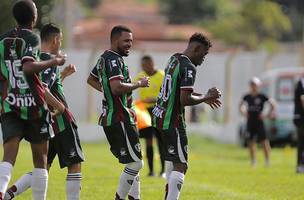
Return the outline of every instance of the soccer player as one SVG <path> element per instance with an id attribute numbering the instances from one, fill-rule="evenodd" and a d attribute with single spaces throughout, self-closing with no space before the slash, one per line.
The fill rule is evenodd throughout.
<path id="1" fill-rule="evenodd" d="M 265 130 L 264 124 L 264 120 L 263 111 L 265 103 L 269 102 L 270 108 L 268 117 L 274 117 L 275 105 L 274 100 L 270 99 L 264 94 L 260 93 L 259 89 L 261 84 L 261 82 L 257 77 L 253 77 L 249 83 L 250 88 L 250 92 L 243 97 L 239 105 L 240 112 L 243 116 L 247 118 L 247 130 L 249 139 L 248 144 L 249 151 L 251 160 L 251 165 L 254 166 L 256 165 L 256 141 L 260 142 L 263 147 L 265 159 L 265 166 L 269 166 L 270 158 L 270 153 L 271 149 Z"/>
<path id="2" fill-rule="evenodd" d="M 1 125 L 3 136 L 3 145 L 4 153 L 2 162 L 0 162 L 0 200 L 3 200 L 4 194 L 11 177 L 12 169 L 15 163 L 21 139 L 24 138 L 31 143 L 34 167 L 32 177 L 32 191 L 34 200 L 44 200 L 46 196 L 48 178 L 47 169 L 47 159 L 48 139 L 52 133 L 50 123 L 50 114 L 47 108 L 47 103 L 58 110 L 54 113 L 60 113 L 64 111 L 64 106 L 58 101 L 42 86 L 37 73 L 55 65 L 63 65 L 65 61 L 65 57 L 59 55 L 48 61 L 38 62 L 39 46 L 39 37 L 32 32 L 34 26 L 37 18 L 37 10 L 35 4 L 31 1 L 26 0 L 16 1 L 13 7 L 13 14 L 18 26 L 12 30 L 9 31 L 0 37 L 0 76 L 1 98 Z"/>
<path id="3" fill-rule="evenodd" d="M 64 113 L 55 117 L 53 125 L 52 125 L 56 136 L 49 141 L 48 162 L 48 167 L 49 169 L 56 155 L 58 155 L 61 168 L 68 167 L 68 173 L 66 181 L 66 194 L 67 200 L 79 200 L 80 196 L 81 170 L 81 163 L 84 159 L 77 130 L 76 122 L 73 116 L 68 109 L 67 103 L 65 99 L 62 83 L 62 80 L 66 77 L 75 72 L 75 65 L 69 65 L 60 74 L 59 70 L 56 66 L 45 70 L 41 73 L 41 79 L 48 87 L 51 92 L 59 101 L 65 105 L 66 109 Z M 40 59 L 46 61 L 58 54 L 61 46 L 62 38 L 62 32 L 55 24 L 45 24 L 41 31 L 41 41 L 42 39 Z M 28 173 L 23 176 L 6 192 L 4 200 L 9 200 L 22 193 L 31 186 L 32 173 Z"/>
<path id="4" fill-rule="evenodd" d="M 294 123 L 297 129 L 298 140 L 297 145 L 297 163 L 296 172 L 299 173 L 304 173 L 304 77 L 301 77 L 297 84 L 295 89 L 294 100 Z"/>
<path id="5" fill-rule="evenodd" d="M 152 111 L 156 102 L 157 97 L 160 90 L 162 79 L 163 81 L 164 74 L 163 70 L 159 70 L 155 68 L 153 60 L 151 56 L 146 55 L 141 58 L 141 66 L 143 71 L 138 74 L 136 79 L 147 76 L 150 78 L 150 87 L 146 88 L 140 88 L 138 92 L 139 92 L 139 98 L 145 105 L 152 118 Z M 153 159 L 154 155 L 153 148 L 153 136 L 155 135 L 157 142 L 160 156 L 161 166 L 160 176 L 164 178 L 164 153 L 163 142 L 159 131 L 152 126 L 139 130 L 140 137 L 145 138 L 146 142 L 146 155 L 148 162 L 149 172 L 148 176 L 154 176 L 154 168 Z"/>
<path id="6" fill-rule="evenodd" d="M 111 32 L 111 48 L 103 53 L 96 64 L 88 78 L 88 84 L 99 91 L 103 91 L 104 95 L 103 106 L 103 112 L 100 118 L 99 124 L 103 127 L 105 134 L 110 145 L 110 149 L 114 156 L 117 157 L 120 163 L 125 164 L 125 168 L 121 175 L 116 195 L 116 200 L 125 199 L 128 194 L 129 199 L 140 199 L 140 194 L 139 171 L 143 166 L 141 151 L 135 119 L 135 113 L 132 107 L 132 91 L 141 87 L 149 87 L 149 77 L 142 77 L 139 81 L 131 82 L 128 67 L 124 62 L 123 57 L 128 55 L 133 42 L 133 36 L 131 31 L 128 27 L 122 26 L 114 26 Z"/>
<path id="7" fill-rule="evenodd" d="M 216 88 L 209 89 L 206 95 L 195 93 L 193 90 L 196 74 L 196 66 L 201 65 L 211 46 L 211 42 L 201 33 L 196 33 L 191 36 L 186 50 L 182 53 L 177 53 L 172 56 L 171 57 L 167 66 L 165 69 L 165 74 L 160 92 L 157 99 L 157 103 L 153 111 L 153 124 L 161 133 L 164 141 L 166 166 L 166 173 L 167 183 L 165 200 L 175 200 L 179 199 L 181 187 L 184 181 L 184 177 L 187 170 L 188 154 L 187 150 L 188 146 L 184 113 L 185 111 L 184 107 L 187 106 L 196 105 L 204 102 L 208 104 L 213 108 L 217 108 L 221 106 L 221 103 L 219 99 L 221 95 L 220 91 Z"/>

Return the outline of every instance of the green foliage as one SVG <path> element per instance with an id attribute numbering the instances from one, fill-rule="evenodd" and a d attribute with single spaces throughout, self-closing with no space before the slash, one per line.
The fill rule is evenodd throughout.
<path id="1" fill-rule="evenodd" d="M 193 200 L 212 200 L 216 199 L 225 200 L 284 200 L 289 199 L 298 200 L 302 199 L 303 193 L 303 176 L 295 173 L 295 150 L 290 148 L 278 149 L 273 149 L 271 156 L 271 165 L 268 169 L 264 167 L 262 150 L 258 150 L 257 158 L 258 160 L 256 168 L 250 167 L 249 156 L 247 150 L 234 145 L 220 144 L 213 141 L 190 134 L 189 141 L 189 167 L 182 190 L 180 199 Z M 112 199 L 116 190 L 118 179 L 123 168 L 111 154 L 109 148 L 108 143 L 87 144 L 83 144 L 83 149 L 85 153 L 86 159 L 82 166 L 82 173 L 83 177 L 81 195 L 81 199 L 87 200 Z M 158 177 L 150 178 L 146 176 L 148 172 L 147 163 L 141 173 L 141 183 L 142 199 L 147 200 L 158 200 L 163 199 L 165 180 Z M 48 200 L 61 200 L 65 199 L 65 182 L 67 169 L 60 169 L 56 159 L 50 171 L 49 176 Z M 10 185 L 20 176 L 32 169 L 32 156 L 30 152 L 30 146 L 23 144 L 20 148 L 18 158 L 13 172 L 13 176 Z M 14 199 L 16 200 L 31 200 L 31 189 L 24 194 Z M 155 156 L 156 161 L 155 166 L 158 173 L 159 162 L 158 156 Z M 1 147 L 0 156 L 3 152 Z"/>
<path id="2" fill-rule="evenodd" d="M 282 11 L 279 5 L 273 2 L 264 0 L 247 0 L 242 3 L 239 7 L 232 12 L 228 12 L 221 14 L 223 12 L 218 12 L 216 20 L 210 20 L 206 23 L 202 23 L 207 26 L 214 35 L 216 37 L 223 40 L 229 45 L 242 46 L 248 49 L 255 49 L 260 47 L 264 47 L 270 51 L 274 51 L 276 48 L 276 43 L 280 38 L 283 33 L 291 30 L 291 24 L 289 19 Z M 235 5 L 236 7 L 239 5 L 234 2 L 231 6 Z"/>
<path id="3" fill-rule="evenodd" d="M 0 7 L 1 12 L 0 13 L 0 35 L 4 33 L 9 29 L 14 27 L 15 26 L 15 22 L 12 13 L 12 8 L 14 1 L 8 0 L 1 0 Z"/>

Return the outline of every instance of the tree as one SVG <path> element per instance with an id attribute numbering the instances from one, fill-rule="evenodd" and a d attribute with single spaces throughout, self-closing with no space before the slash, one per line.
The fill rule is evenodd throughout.
<path id="1" fill-rule="evenodd" d="M 231 12 L 223 15 L 218 15 L 217 19 L 206 23 L 207 26 L 214 35 L 217 38 L 221 39 L 230 45 L 238 46 L 242 46 L 248 49 L 255 49 L 259 47 L 265 47 L 267 50 L 272 51 L 275 49 L 276 41 L 279 40 L 282 34 L 291 30 L 291 24 L 289 19 L 282 11 L 279 5 L 273 2 L 264 0 L 248 0 L 238 8 L 235 12 Z"/>

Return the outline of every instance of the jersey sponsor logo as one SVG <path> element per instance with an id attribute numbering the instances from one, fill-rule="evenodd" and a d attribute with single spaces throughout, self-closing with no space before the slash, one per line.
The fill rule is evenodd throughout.
<path id="1" fill-rule="evenodd" d="M 9 93 L 7 97 L 6 96 L 6 101 L 11 105 L 19 107 L 28 107 L 35 106 L 37 105 L 34 98 L 31 94 L 20 94 L 16 95 L 12 93 Z"/>
<path id="2" fill-rule="evenodd" d="M 154 107 L 154 109 L 152 111 L 153 115 L 158 118 L 163 118 L 163 114 L 165 110 L 165 109 L 158 106 Z"/>

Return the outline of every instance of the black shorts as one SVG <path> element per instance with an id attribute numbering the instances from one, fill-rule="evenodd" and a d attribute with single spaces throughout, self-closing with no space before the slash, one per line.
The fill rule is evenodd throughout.
<path id="1" fill-rule="evenodd" d="M 77 164 L 84 161 L 84 155 L 81 147 L 78 133 L 77 128 L 74 124 L 70 123 L 66 128 L 66 129 L 59 133 L 55 135 L 55 137 L 51 139 L 49 143 L 48 160 L 48 164 L 51 165 L 56 155 L 58 155 L 59 163 L 61 168 L 68 167 L 72 166 L 73 164 Z"/>
<path id="2" fill-rule="evenodd" d="M 125 164 L 133 162 L 139 161 L 142 159 L 141 146 L 139 140 L 138 132 L 136 126 L 134 125 L 126 124 L 122 122 L 108 126 L 104 126 L 103 128 L 107 139 L 110 145 L 110 149 L 113 155 L 117 158 L 118 158 L 119 162 Z"/>
<path id="3" fill-rule="evenodd" d="M 153 133 L 154 135 L 155 128 L 151 126 L 152 127 L 149 127 L 139 130 L 139 137 L 142 138 L 149 139 L 153 138 Z"/>
<path id="4" fill-rule="evenodd" d="M 263 141 L 263 140 L 267 139 L 264 123 L 263 121 L 259 120 L 248 120 L 247 123 L 247 130 L 248 136 L 247 134 L 247 139 L 251 140 L 255 140 L 259 142 Z"/>
<path id="5" fill-rule="evenodd" d="M 25 138 L 28 142 L 36 144 L 42 143 L 46 141 L 50 138 L 50 134 L 52 135 L 53 131 L 51 127 L 49 122 L 46 121 L 46 119 L 28 120 L 21 119 L 15 112 L 8 112 L 10 113 L 5 113 L 1 115 L 1 125 L 3 137 L 3 143 L 7 142 L 10 138 L 18 137 Z"/>
<path id="6" fill-rule="evenodd" d="M 175 128 L 174 129 L 162 130 L 160 130 L 163 140 L 165 152 L 165 160 L 170 161 L 174 163 L 180 163 L 187 164 L 188 162 L 188 141 L 185 129 L 181 129 Z"/>

